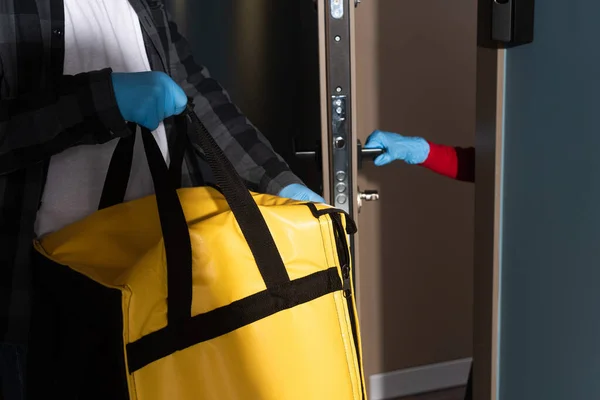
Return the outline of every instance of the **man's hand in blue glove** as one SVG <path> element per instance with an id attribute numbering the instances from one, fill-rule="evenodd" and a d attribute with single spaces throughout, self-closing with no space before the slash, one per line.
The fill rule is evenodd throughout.
<path id="1" fill-rule="evenodd" d="M 112 73 L 112 81 L 117 104 L 124 119 L 129 122 L 134 122 L 154 131 L 164 119 L 184 111 L 188 100 L 185 93 L 167 74 L 160 72 L 141 72 L 139 73 Z"/>
<path id="2" fill-rule="evenodd" d="M 291 184 L 282 189 L 279 193 L 280 197 L 292 199 L 299 201 L 308 201 L 318 203 L 325 203 L 325 200 L 320 196 L 309 189 L 305 186 L 300 184 Z"/>
<path id="3" fill-rule="evenodd" d="M 402 160 L 409 164 L 421 164 L 426 161 L 429 154 L 430 148 L 429 144 L 425 139 L 418 137 L 406 137 L 399 134 L 375 130 L 368 138 L 364 147 L 368 149 L 384 149 L 384 153 L 378 156 L 374 161 L 375 165 L 380 166 L 387 164 L 395 160 Z"/>

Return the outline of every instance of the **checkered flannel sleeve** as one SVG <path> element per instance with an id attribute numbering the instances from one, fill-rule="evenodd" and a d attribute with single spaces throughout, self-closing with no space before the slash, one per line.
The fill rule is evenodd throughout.
<path id="1" fill-rule="evenodd" d="M 112 71 L 108 69 L 63 77 L 55 92 L 41 93 L 33 93 L 17 98 L 0 98 L 0 174 L 6 174 L 46 160 L 72 146 L 83 144 L 97 144 L 106 142 L 117 137 L 125 136 L 130 132 L 117 106 L 110 75 Z"/>

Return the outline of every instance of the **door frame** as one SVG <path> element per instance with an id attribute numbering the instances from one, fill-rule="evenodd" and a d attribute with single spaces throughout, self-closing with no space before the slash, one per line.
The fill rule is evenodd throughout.
<path id="1" fill-rule="evenodd" d="M 475 226 L 473 287 L 473 399 L 484 400 L 497 400 L 499 395 L 499 354 L 500 278 L 502 187 L 505 79 L 505 63 L 506 51 L 493 42 L 491 36 L 492 28 L 491 9 L 493 2 L 486 0 L 478 0 L 478 9 L 476 87 L 476 117 Z"/>

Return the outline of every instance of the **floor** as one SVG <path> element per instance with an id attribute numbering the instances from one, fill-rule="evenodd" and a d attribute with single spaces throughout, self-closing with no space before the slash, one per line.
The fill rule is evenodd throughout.
<path id="1" fill-rule="evenodd" d="M 413 396 L 405 397 L 396 400 L 463 400 L 464 396 L 465 388 L 456 388 L 458 389 L 453 389 L 436 392 L 425 394 Z"/>

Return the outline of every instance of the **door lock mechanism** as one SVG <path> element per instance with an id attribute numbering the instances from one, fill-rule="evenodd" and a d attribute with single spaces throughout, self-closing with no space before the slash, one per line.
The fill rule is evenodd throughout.
<path id="1" fill-rule="evenodd" d="M 358 169 L 362 169 L 363 161 L 374 161 L 375 158 L 383 153 L 384 149 L 366 149 L 362 147 L 360 140 L 358 140 L 357 145 L 359 157 L 358 158 Z M 319 142 L 315 144 L 315 150 L 302 150 L 300 151 L 296 150 L 296 144 L 294 140 L 293 145 L 293 150 L 296 157 L 300 159 L 311 159 L 320 164 L 321 147 Z M 334 138 L 333 144 L 334 148 L 338 149 L 343 148 L 346 144 L 345 139 L 339 136 Z"/>
<path id="2" fill-rule="evenodd" d="M 358 189 L 357 202 L 358 208 L 358 212 L 362 211 L 361 210 L 363 201 L 375 201 L 379 200 L 379 195 L 378 191 L 374 190 L 369 190 L 361 191 L 359 187 Z"/>

